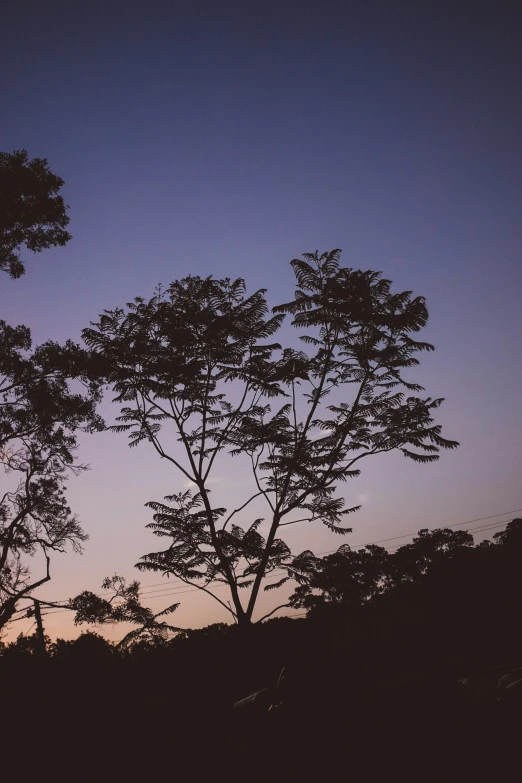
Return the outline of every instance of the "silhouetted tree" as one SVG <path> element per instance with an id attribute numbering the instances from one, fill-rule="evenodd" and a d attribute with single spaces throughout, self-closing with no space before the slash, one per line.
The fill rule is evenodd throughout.
<path id="1" fill-rule="evenodd" d="M 157 619 L 175 611 L 178 607 L 179 603 L 174 604 L 155 614 L 148 608 L 141 604 L 139 593 L 140 583 L 133 580 L 128 586 L 122 577 L 115 575 L 104 580 L 101 588 L 105 591 L 109 591 L 113 594 L 108 598 L 103 598 L 89 591 L 84 591 L 69 602 L 69 606 L 75 613 L 75 624 L 91 623 L 97 625 L 127 623 L 137 626 L 126 634 L 118 644 L 116 648 L 124 648 L 139 641 L 147 641 L 164 640 L 169 634 L 181 630 Z"/>
<path id="2" fill-rule="evenodd" d="M 399 547 L 389 560 L 390 566 L 389 581 L 390 585 L 396 584 L 417 582 L 432 569 L 436 569 L 442 565 L 447 566 L 450 560 L 458 557 L 464 548 L 468 549 L 474 546 L 474 540 L 471 533 L 461 530 L 454 530 L 446 528 L 433 530 L 421 529 L 411 543 Z"/>
<path id="3" fill-rule="evenodd" d="M 25 266 L 19 254 L 22 247 L 35 253 L 54 246 L 63 246 L 72 238 L 66 229 L 69 219 L 63 198 L 59 193 L 64 183 L 62 179 L 51 172 L 46 159 L 36 158 L 30 160 L 26 150 L 20 150 L 12 153 L 0 152 L 0 270 L 5 271 L 13 278 L 18 278 L 25 273 Z"/>
<path id="4" fill-rule="evenodd" d="M 101 663 L 110 661 L 114 659 L 116 650 L 112 643 L 99 634 L 91 631 L 80 634 L 75 640 L 65 640 L 60 638 L 47 646 L 51 657 L 61 661 L 72 661 L 82 664 L 89 662 L 96 662 Z"/>
<path id="5" fill-rule="evenodd" d="M 87 379 L 89 353 L 69 341 L 63 346 L 50 342 L 31 350 L 30 332 L 26 327 L 11 327 L 0 321 L 0 464 L 10 484 L 0 499 L 0 628 L 10 619 L 18 602 L 50 578 L 50 552 L 64 550 L 69 543 L 78 552 L 86 537 L 66 501 L 65 488 L 67 475 L 86 469 L 75 461 L 76 432 L 100 430 L 104 424 L 96 413 L 96 404 L 99 398 L 99 384 Z M 33 556 L 41 552 L 45 563 L 43 576 L 33 579 L 23 556 Z M 77 382 L 79 391 L 71 386 L 72 379 Z"/>
<path id="6" fill-rule="evenodd" d="M 71 440 L 59 433 L 45 440 L 36 438 L 24 439 L 17 450 L 4 452 L 1 463 L 6 472 L 18 477 L 11 491 L 6 491 L 0 501 L 0 628 L 11 619 L 17 604 L 22 598 L 30 596 L 35 589 L 50 579 L 50 557 L 52 552 L 63 552 L 69 544 L 78 553 L 82 548 L 82 544 L 87 538 L 76 516 L 72 514 L 65 499 L 64 486 L 68 469 L 75 473 L 83 468 L 72 463 Z M 38 552 L 42 553 L 45 564 L 43 577 L 33 578 L 23 556 L 33 556 Z"/>
<path id="7" fill-rule="evenodd" d="M 264 289 L 247 296 L 243 280 L 188 277 L 158 291 L 152 299 L 137 298 L 125 308 L 107 311 L 83 334 L 88 346 L 103 357 L 122 409 L 114 431 L 129 433 L 131 447 L 148 440 L 160 455 L 197 486 L 194 498 L 188 493 L 167 496 L 167 503 L 149 503 L 155 513 L 151 527 L 158 536 L 171 538 L 169 549 L 144 556 L 137 568 L 171 574 L 208 592 L 210 584 L 222 581 L 231 589 L 232 607 L 214 595 L 241 626 L 250 624 L 263 579 L 277 568 L 288 571 L 286 576 L 264 589 L 281 586 L 291 577 L 292 554 L 280 536 L 282 526 L 296 522 L 296 516 L 324 524 L 339 535 L 350 532 L 342 520 L 359 507 L 348 508 L 336 491 L 339 484 L 360 474 L 358 463 L 366 457 L 395 450 L 420 463 L 436 461 L 440 448 L 455 448 L 458 443 L 444 439 L 432 416 L 443 400 L 407 395 L 423 389 L 402 375 L 419 363 L 416 354 L 434 349 L 430 344 L 412 338 L 428 321 L 425 300 L 406 291 L 393 295 L 390 282 L 376 272 L 366 272 L 340 267 L 340 250 L 322 254 L 309 254 L 291 263 L 298 281 L 294 299 L 269 313 Z M 232 513 L 211 505 L 208 482 L 218 455 L 224 450 L 247 457 L 252 467 L 253 493 Z M 272 339 L 288 313 L 294 327 L 308 330 L 301 338 L 308 350 L 283 349 Z M 269 516 L 266 538 L 259 533 L 261 518 L 240 526 L 237 516 L 257 497 L 264 499 Z M 172 425 L 178 438 L 170 445 L 168 432 Z M 240 590 L 251 589 L 245 605 L 240 598 Z"/>
<path id="8" fill-rule="evenodd" d="M 504 530 L 497 533 L 493 536 L 494 541 L 499 544 L 507 550 L 509 549 L 512 552 L 522 553 L 522 519 L 518 518 L 515 518 L 508 524 Z"/>
<path id="9" fill-rule="evenodd" d="M 383 592 L 390 572 L 390 555 L 385 548 L 373 545 L 356 550 L 351 549 L 349 545 L 343 545 L 336 552 L 324 557 L 315 557 L 311 551 L 305 551 L 295 558 L 292 565 L 291 576 L 299 583 L 290 600 L 292 606 L 309 610 L 323 609 L 327 605 L 343 612 L 348 612 L 363 605 Z"/>
<path id="10" fill-rule="evenodd" d="M 393 553 L 374 545 L 355 551 L 344 545 L 333 554 L 320 558 L 308 550 L 294 559 L 292 576 L 299 583 L 290 600 L 293 607 L 309 609 L 309 616 L 318 619 L 342 619 L 357 613 L 359 629 L 380 627 L 385 637 L 393 626 L 400 629 L 398 645 L 405 645 L 401 654 L 406 655 L 408 634 L 423 634 L 430 640 L 438 636 L 443 645 L 449 636 L 456 642 L 457 636 L 477 634 L 484 628 L 496 629 L 497 640 L 508 635 L 511 624 L 510 616 L 522 606 L 522 520 L 514 519 L 491 540 L 475 545 L 471 532 L 451 529 L 420 530 L 411 543 L 400 547 Z"/>
<path id="11" fill-rule="evenodd" d="M 0 320 L 0 463 L 4 477 L 4 492 L 0 500 L 0 629 L 10 620 L 20 600 L 29 598 L 33 591 L 50 578 L 50 553 L 63 550 L 70 544 L 78 552 L 86 537 L 76 517 L 68 507 L 64 492 L 67 475 L 85 469 L 75 461 L 76 435 L 78 430 L 92 431 L 102 429 L 103 423 L 96 411 L 100 388 L 89 352 L 69 340 L 63 345 L 50 341 L 33 349 L 30 331 L 26 326 L 11 326 Z M 11 154 L 0 153 L 0 270 L 7 271 L 14 279 L 24 273 L 24 267 L 17 254 L 21 244 L 36 252 L 53 245 L 64 245 L 70 237 L 64 229 L 68 222 L 62 197 L 57 194 L 63 182 L 49 171 L 45 160 L 37 159 L 29 161 L 25 150 Z M 32 577 L 25 558 L 41 552 L 45 564 L 42 576 Z"/>

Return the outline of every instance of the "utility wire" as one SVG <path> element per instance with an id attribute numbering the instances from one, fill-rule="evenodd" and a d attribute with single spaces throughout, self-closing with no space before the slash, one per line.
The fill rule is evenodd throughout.
<path id="1" fill-rule="evenodd" d="M 465 525 L 469 524 L 515 513 L 522 511 L 522 509 L 517 509 L 513 511 L 509 511 L 498 514 L 457 523 L 450 524 L 435 528 L 430 528 L 428 532 L 434 532 L 438 530 L 442 530 L 447 528 Z M 351 546 L 352 549 L 357 549 L 376 544 L 384 543 L 390 541 L 404 538 L 415 537 L 418 533 L 418 529 L 417 531 L 408 533 L 402 535 L 358 545 L 356 544 Z M 333 553 L 338 550 L 329 550 L 331 551 L 318 553 L 317 556 Z M 503 521 L 496 524 L 507 524 L 509 520 L 505 520 Z M 469 532 L 474 532 L 470 530 Z"/>

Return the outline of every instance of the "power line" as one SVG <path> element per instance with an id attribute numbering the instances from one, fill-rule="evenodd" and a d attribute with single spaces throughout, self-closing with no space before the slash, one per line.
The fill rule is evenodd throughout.
<path id="1" fill-rule="evenodd" d="M 9 621 L 9 623 L 15 622 L 23 620 L 28 620 L 31 618 L 29 617 L 21 617 L 14 620 Z M 36 621 L 34 621 L 30 627 L 28 632 L 36 625 Z"/>
<path id="2" fill-rule="evenodd" d="M 490 530 L 497 529 L 499 530 L 508 523 L 505 521 L 501 521 L 487 526 L 470 529 L 469 531 L 464 531 L 470 533 L 473 535 Z M 390 547 L 385 547 L 389 551 L 396 550 L 402 547 L 402 544 L 398 544 Z"/>
<path id="3" fill-rule="evenodd" d="M 508 511 L 497 514 L 456 523 L 448 524 L 440 527 L 428 529 L 432 532 L 448 528 L 470 524 L 477 522 L 495 518 L 522 511 L 522 508 L 514 510 Z M 389 541 L 412 537 L 417 535 L 419 531 L 415 531 L 401 535 L 375 541 L 364 544 L 354 545 L 350 548 L 355 549 L 364 548 L 364 547 Z M 327 552 L 320 552 L 317 556 L 333 553 L 338 550 L 331 550 Z M 502 524 L 507 524 L 507 519 L 501 523 Z"/>
<path id="4" fill-rule="evenodd" d="M 65 611 L 70 611 L 67 606 L 62 608 L 42 613 L 42 617 L 48 616 L 57 613 L 62 613 Z"/>
<path id="5" fill-rule="evenodd" d="M 150 593 L 140 592 L 140 597 L 146 598 L 155 597 L 162 597 L 162 595 L 172 595 L 180 592 L 181 585 L 172 590 L 167 587 L 163 590 L 160 590 L 154 593 Z M 278 569 L 264 577 L 265 580 L 268 580 L 279 577 L 286 572 L 285 571 Z M 228 587 L 228 584 L 224 583 L 218 583 L 213 587 Z M 202 588 L 190 588 L 200 590 Z M 185 590 L 181 590 L 181 592 L 186 592 Z M 168 589 L 168 593 L 166 592 Z"/>
<path id="6" fill-rule="evenodd" d="M 143 595 L 142 597 L 148 600 L 156 600 L 159 598 L 165 598 L 167 597 L 185 594 L 191 592 L 202 592 L 201 588 L 195 587 L 188 587 L 185 589 L 176 588 L 169 592 L 162 592 L 155 595 Z M 57 613 L 62 613 L 70 609 L 65 606 L 61 608 L 53 611 L 46 612 L 41 616 L 46 616 Z M 229 584 L 222 583 L 213 586 L 213 589 L 222 588 L 227 588 Z M 264 578 L 268 579 L 277 577 L 278 578 L 286 572 L 282 572 L 280 573 L 276 573 Z M 22 620 L 27 618 L 18 618 Z"/>
<path id="7" fill-rule="evenodd" d="M 30 617 L 26 615 L 26 616 L 19 617 L 9 621 L 9 623 L 17 622 L 18 621 L 30 619 Z M 21 611 L 27 611 L 27 609 L 23 610 Z"/>
<path id="8" fill-rule="evenodd" d="M 504 520 L 504 521 L 497 522 L 493 524 L 471 529 L 464 532 L 469 532 L 473 535 L 485 531 L 497 528 L 505 527 L 508 523 Z"/>
<path id="9" fill-rule="evenodd" d="M 490 519 L 495 518 L 509 514 L 517 513 L 522 511 L 522 507 L 517 509 L 503 512 L 497 514 L 471 520 L 469 520 L 466 522 L 452 523 L 443 527 L 453 527 L 461 525 L 469 524 L 475 522 L 482 521 Z"/>
<path id="10" fill-rule="evenodd" d="M 180 589 L 189 584 L 180 578 L 172 579 L 172 583 L 179 582 L 180 584 L 173 588 L 169 585 L 165 585 L 165 582 L 157 583 L 163 587 L 163 589 L 152 592 L 146 592 L 155 587 L 153 585 L 149 585 L 144 588 L 144 590 L 140 590 L 140 597 L 144 598 L 155 597 L 162 597 L 162 595 L 172 595 L 181 592 L 186 592 L 188 590 Z M 268 574 L 264 579 L 271 579 L 279 576 L 284 573 L 281 569 L 277 569 L 277 570 Z M 66 603 L 70 599 L 60 599 L 62 600 L 53 601 L 52 604 Z M 98 595 L 111 594 L 111 591 L 104 591 Z M 17 610 L 19 613 L 27 611 L 27 608 Z M 228 586 L 224 583 L 220 585 L 215 586 Z M 62 606 L 64 610 L 69 608 L 66 606 Z M 189 588 L 195 590 L 200 588 Z"/>

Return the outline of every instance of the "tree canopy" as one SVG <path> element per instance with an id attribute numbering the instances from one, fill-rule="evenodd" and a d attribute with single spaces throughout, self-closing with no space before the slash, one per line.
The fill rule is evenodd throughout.
<path id="1" fill-rule="evenodd" d="M 47 160 L 43 158 L 29 159 L 27 150 L 20 150 L 10 153 L 0 151 L 0 270 L 7 272 L 14 279 L 21 277 L 25 271 L 25 263 L 20 256 L 21 249 L 25 247 L 29 251 L 36 253 L 54 246 L 64 246 L 72 237 L 66 229 L 69 222 L 66 205 L 60 191 L 65 182 L 49 169 Z"/>
<path id="2" fill-rule="evenodd" d="M 341 267 L 339 249 L 321 254 L 314 252 L 292 262 L 297 284 L 293 300 L 269 309 L 264 288 L 249 295 L 243 280 L 188 277 L 171 284 L 148 300 L 139 297 L 125 307 L 107 311 L 83 333 L 87 346 L 102 358 L 121 409 L 114 431 L 128 433 L 131 447 L 146 441 L 196 488 L 193 497 L 189 492 L 167 495 L 166 502 L 152 501 L 154 534 L 171 540 L 167 549 L 144 556 L 137 568 L 171 574 L 207 592 L 213 583 L 224 582 L 230 589 L 232 606 L 210 593 L 241 624 L 250 624 L 264 578 L 277 568 L 287 572 L 277 583 L 265 585 L 264 590 L 284 584 L 292 573 L 292 554 L 280 535 L 283 525 L 297 523 L 296 517 L 322 523 L 338 535 L 351 532 L 343 520 L 359 506 L 347 507 L 339 485 L 359 475 L 361 459 L 396 450 L 420 464 L 438 460 L 440 450 L 456 448 L 456 441 L 445 439 L 433 417 L 443 399 L 418 396 L 423 388 L 408 377 L 419 361 L 416 354 L 434 349 L 430 344 L 413 338 L 429 320 L 425 300 L 409 291 L 392 293 L 390 281 L 377 272 Z M 252 473 L 252 491 L 233 511 L 212 506 L 208 481 L 222 451 L 248 460 Z M 274 339 L 287 314 L 300 335 L 304 348 L 284 347 Z M 260 497 L 265 504 L 266 518 L 248 518 L 248 505 Z M 244 603 L 240 591 L 249 591 Z"/>

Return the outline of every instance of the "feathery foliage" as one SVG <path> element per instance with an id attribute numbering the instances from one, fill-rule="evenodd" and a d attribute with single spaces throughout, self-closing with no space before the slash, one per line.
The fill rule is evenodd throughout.
<path id="1" fill-rule="evenodd" d="M 116 575 L 103 580 L 102 589 L 111 593 L 108 599 L 99 596 L 89 591 L 84 591 L 69 602 L 68 608 L 72 609 L 75 613 L 75 624 L 89 623 L 100 626 L 108 624 L 127 623 L 137 626 L 127 633 L 117 645 L 117 648 L 127 648 L 137 642 L 144 641 L 153 642 L 157 640 L 165 640 L 170 632 L 177 633 L 179 629 L 157 618 L 163 617 L 174 612 L 180 604 L 174 604 L 155 614 L 148 608 L 141 604 L 139 592 L 140 586 L 139 582 L 134 581 L 127 585 L 125 579 Z"/>
<path id="2" fill-rule="evenodd" d="M 453 449 L 459 444 L 444 438 L 433 416 L 443 399 L 418 396 L 423 388 L 405 375 L 419 363 L 417 355 L 434 347 L 414 337 L 427 324 L 428 314 L 424 299 L 407 291 L 393 294 L 390 282 L 377 273 L 341 267 L 339 250 L 309 254 L 292 262 L 297 284 L 294 299 L 269 311 L 263 289 L 248 296 L 243 280 L 188 277 L 156 292 L 152 299 L 137 298 L 126 307 L 106 312 L 83 333 L 88 347 L 102 358 L 121 409 L 114 431 L 127 433 L 132 447 L 146 440 L 196 487 L 194 498 L 189 493 L 167 496 L 167 503 L 149 503 L 154 513 L 153 533 L 171 539 L 169 549 L 144 556 L 137 567 L 173 575 L 208 592 L 212 582 L 226 581 L 231 591 L 232 606 L 213 595 L 242 624 L 250 624 L 264 577 L 276 567 L 286 569 L 288 574 L 270 588 L 283 585 L 293 572 L 291 552 L 278 534 L 284 525 L 296 522 L 295 515 L 323 523 L 329 530 L 340 535 L 350 532 L 344 519 L 359 507 L 347 506 L 338 486 L 360 474 L 359 462 L 366 457 L 397 450 L 418 463 L 437 461 L 441 449 Z M 213 509 L 207 484 L 217 458 L 222 450 L 250 461 L 254 491 L 237 510 Z M 272 339 L 287 315 L 300 334 L 304 349 L 284 348 Z M 265 503 L 269 519 L 239 522 L 249 504 L 259 497 Z M 245 603 L 239 594 L 242 589 L 249 590 Z"/>

